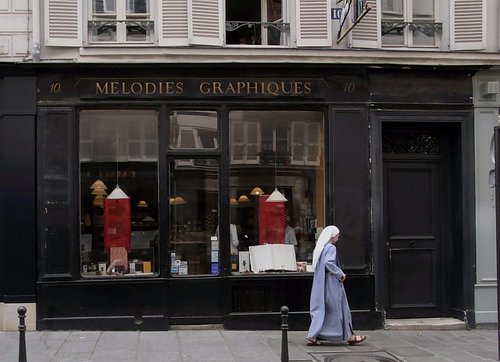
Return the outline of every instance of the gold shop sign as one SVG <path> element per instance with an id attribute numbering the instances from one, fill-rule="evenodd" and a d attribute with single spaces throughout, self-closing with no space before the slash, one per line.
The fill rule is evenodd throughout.
<path id="1" fill-rule="evenodd" d="M 82 98 L 135 98 L 192 97 L 196 98 L 215 97 L 255 97 L 259 98 L 288 97 L 324 97 L 328 87 L 325 81 L 320 79 L 201 79 L 85 79 L 80 79 L 76 86 L 77 94 Z"/>

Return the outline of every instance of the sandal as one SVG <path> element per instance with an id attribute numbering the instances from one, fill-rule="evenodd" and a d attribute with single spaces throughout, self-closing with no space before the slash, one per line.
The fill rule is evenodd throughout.
<path id="1" fill-rule="evenodd" d="M 307 346 L 320 346 L 324 344 L 322 343 L 316 339 L 310 338 L 306 338 L 307 344 Z"/>
<path id="2" fill-rule="evenodd" d="M 362 342 L 366 340 L 367 338 L 366 336 L 360 335 L 353 335 L 351 339 L 347 341 L 349 345 L 354 345 Z"/>

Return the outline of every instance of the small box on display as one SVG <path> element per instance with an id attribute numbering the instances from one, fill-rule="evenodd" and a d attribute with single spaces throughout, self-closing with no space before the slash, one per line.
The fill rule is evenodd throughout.
<path id="1" fill-rule="evenodd" d="M 239 272 L 249 272 L 250 270 L 250 255 L 248 251 L 240 251 L 239 254 Z"/>
<path id="2" fill-rule="evenodd" d="M 180 261 L 179 271 L 179 275 L 188 275 L 188 262 L 186 261 Z"/>

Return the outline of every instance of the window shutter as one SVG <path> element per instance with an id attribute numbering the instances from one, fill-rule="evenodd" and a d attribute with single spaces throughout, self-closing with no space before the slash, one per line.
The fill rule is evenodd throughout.
<path id="1" fill-rule="evenodd" d="M 159 25 L 158 23 L 159 43 L 160 46 L 179 46 L 188 45 L 188 0 L 158 0 L 158 13 Z"/>
<path id="2" fill-rule="evenodd" d="M 450 50 L 474 50 L 485 49 L 486 6 L 486 1 L 480 0 L 451 0 L 451 13 L 450 36 Z"/>
<path id="3" fill-rule="evenodd" d="M 204 45 L 223 46 L 223 26 L 225 22 L 222 15 L 223 14 L 222 10 L 224 5 L 224 0 L 188 0 L 188 17 L 189 23 L 188 28 L 189 40 L 189 44 L 196 45 Z"/>
<path id="4" fill-rule="evenodd" d="M 297 0 L 296 21 L 297 27 L 296 32 L 297 36 L 296 43 L 297 47 L 319 46 L 332 47 L 332 38 L 330 0 Z"/>
<path id="5" fill-rule="evenodd" d="M 351 47 L 368 48 L 381 48 L 381 23 L 380 0 L 367 0 L 366 3 L 371 9 L 360 22 L 356 25 L 352 31 L 350 39 L 351 39 Z"/>
<path id="6" fill-rule="evenodd" d="M 45 42 L 47 46 L 60 46 L 77 47 L 82 46 L 82 25 L 81 20 L 83 17 L 81 2 L 80 0 L 45 0 L 44 5 L 45 5 L 44 10 Z"/>

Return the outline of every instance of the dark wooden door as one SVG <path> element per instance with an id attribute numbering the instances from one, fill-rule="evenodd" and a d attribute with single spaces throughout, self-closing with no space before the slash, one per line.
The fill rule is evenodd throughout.
<path id="1" fill-rule="evenodd" d="M 448 143 L 440 131 L 429 137 L 428 132 L 425 136 L 427 144 L 420 149 L 417 147 L 403 148 L 409 152 L 384 153 L 384 232 L 386 269 L 385 298 L 387 318 L 403 318 L 436 317 L 445 315 L 447 275 L 448 274 L 445 251 L 448 244 L 447 235 L 451 226 L 448 218 L 450 194 L 445 154 L 450 154 L 444 149 Z M 416 141 L 419 137 L 418 132 L 411 135 Z"/>

